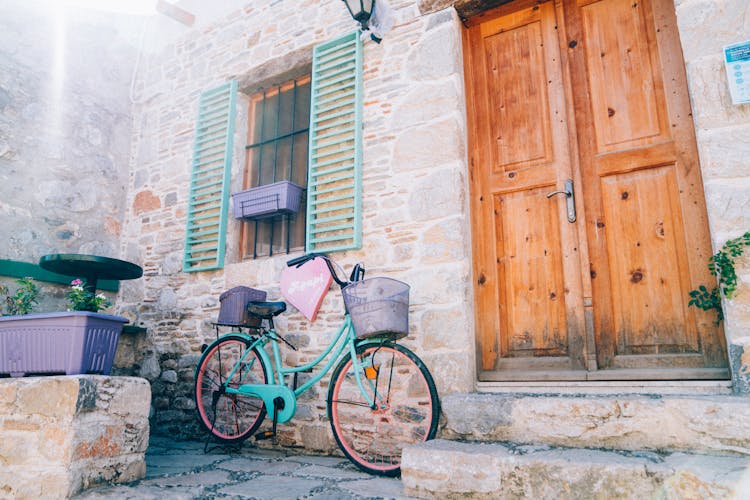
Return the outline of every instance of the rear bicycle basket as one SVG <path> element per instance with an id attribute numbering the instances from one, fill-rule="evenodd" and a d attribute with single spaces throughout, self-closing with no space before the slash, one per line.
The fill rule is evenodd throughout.
<path id="1" fill-rule="evenodd" d="M 345 306 L 350 315 L 357 338 L 361 339 L 377 337 L 395 340 L 407 336 L 408 330 L 409 285 L 391 278 L 377 277 L 355 282 L 348 285 L 342 291 Z"/>
<path id="2" fill-rule="evenodd" d="M 247 303 L 251 301 L 258 301 L 262 302 L 266 300 L 266 292 L 245 286 L 238 286 L 225 291 L 220 296 L 220 307 L 219 316 L 217 321 L 217 325 L 234 326 L 259 327 L 262 319 L 250 316 L 247 311 Z"/>

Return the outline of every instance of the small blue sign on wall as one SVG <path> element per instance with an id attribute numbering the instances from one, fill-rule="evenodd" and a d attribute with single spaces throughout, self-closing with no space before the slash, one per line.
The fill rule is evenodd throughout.
<path id="1" fill-rule="evenodd" d="M 724 47 L 724 56 L 726 72 L 733 105 L 750 103 L 750 41 L 746 41 Z"/>

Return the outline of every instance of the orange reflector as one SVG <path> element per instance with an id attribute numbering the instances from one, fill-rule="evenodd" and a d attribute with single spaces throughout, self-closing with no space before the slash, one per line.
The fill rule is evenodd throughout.
<path id="1" fill-rule="evenodd" d="M 377 375 L 378 367 L 375 367 L 369 366 L 364 368 L 366 378 L 371 380 L 375 379 Z"/>

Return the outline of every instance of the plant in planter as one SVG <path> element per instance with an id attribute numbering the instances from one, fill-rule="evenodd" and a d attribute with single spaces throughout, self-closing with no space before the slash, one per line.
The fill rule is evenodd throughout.
<path id="1" fill-rule="evenodd" d="M 76 311 L 87 311 L 96 312 L 110 306 L 111 304 L 103 293 L 97 294 L 88 290 L 85 282 L 79 279 L 76 279 L 71 282 L 71 289 L 66 295 L 69 305 L 69 310 Z"/>
<path id="2" fill-rule="evenodd" d="M 128 322 L 127 318 L 102 314 L 96 311 L 111 305 L 105 296 L 88 290 L 82 280 L 74 280 L 66 296 L 70 310 L 63 312 L 29 314 L 38 292 L 35 285 L 26 279 L 18 280 L 19 288 L 13 297 L 6 292 L 5 308 L 13 315 L 0 317 L 0 375 L 22 376 L 28 374 L 69 374 L 92 373 L 109 374 L 122 327 Z"/>
<path id="3" fill-rule="evenodd" d="M 29 314 L 33 308 L 38 302 L 37 298 L 39 293 L 38 288 L 31 277 L 24 277 L 16 280 L 18 287 L 15 294 L 11 295 L 7 286 L 0 284 L 0 295 L 4 295 L 4 298 L 0 304 L 0 315 L 22 315 Z M 3 313 L 3 305 L 7 311 L 7 314 Z"/>
<path id="4" fill-rule="evenodd" d="M 727 241 L 723 246 L 721 250 L 709 258 L 708 266 L 710 273 L 718 278 L 718 286 L 708 290 L 706 286 L 702 285 L 697 289 L 689 292 L 691 299 L 688 303 L 689 306 L 694 306 L 704 310 L 715 310 L 717 314 L 717 326 L 724 319 L 724 315 L 721 302 L 722 298 L 731 299 L 737 287 L 737 277 L 734 265 L 736 259 L 742 255 L 745 246 L 750 246 L 750 231 L 741 236 Z"/>

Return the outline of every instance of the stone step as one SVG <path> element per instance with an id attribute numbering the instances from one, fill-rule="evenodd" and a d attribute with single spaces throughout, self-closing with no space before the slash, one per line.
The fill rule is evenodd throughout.
<path id="1" fill-rule="evenodd" d="M 581 394 L 557 395 L 506 393 L 474 393 L 449 395 L 441 399 L 443 416 L 439 437 L 447 439 L 492 442 L 508 442 L 576 448 L 599 448 L 617 450 L 679 451 L 721 455 L 726 454 L 750 455 L 750 398 L 730 395 L 623 395 Z"/>
<path id="2" fill-rule="evenodd" d="M 707 455 L 682 453 L 660 454 L 652 452 L 626 452 L 515 445 L 499 443 L 471 443 L 439 439 L 405 448 L 402 457 L 402 482 L 405 494 L 421 498 L 484 498 L 585 499 L 596 498 L 645 499 L 698 498 L 729 499 L 750 498 L 750 457 Z"/>

